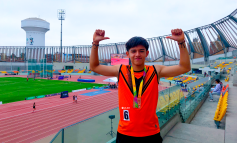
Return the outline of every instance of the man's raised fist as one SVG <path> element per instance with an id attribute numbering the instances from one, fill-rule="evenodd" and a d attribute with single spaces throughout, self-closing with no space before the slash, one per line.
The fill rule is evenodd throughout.
<path id="1" fill-rule="evenodd" d="M 94 31 L 93 40 L 94 44 L 99 44 L 99 42 L 103 40 L 110 39 L 109 37 L 104 37 L 105 35 L 105 31 L 104 30 L 96 29 L 95 33 Z"/>
<path id="2" fill-rule="evenodd" d="M 183 33 L 182 29 L 172 29 L 171 32 L 172 36 L 169 36 L 165 37 L 168 38 L 174 40 L 178 42 L 180 42 L 184 40 L 184 31 Z"/>

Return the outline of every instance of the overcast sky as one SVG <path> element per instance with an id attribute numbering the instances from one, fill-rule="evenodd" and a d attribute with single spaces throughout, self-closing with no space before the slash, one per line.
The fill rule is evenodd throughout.
<path id="1" fill-rule="evenodd" d="M 106 36 L 110 37 L 110 39 L 100 43 L 108 43 L 125 42 L 134 36 L 140 36 L 147 38 L 162 36 L 170 33 L 171 29 L 178 28 L 185 30 L 191 29 L 214 22 L 228 15 L 237 8 L 237 0 L 158 0 L 0 0 L 0 11 L 1 15 L 0 30 L 0 46 L 26 46 L 26 33 L 21 27 L 21 20 L 31 17 L 37 17 L 45 20 L 50 23 L 50 30 L 46 33 L 45 42 L 45 46 L 60 46 L 60 22 L 57 17 L 57 9 L 66 9 L 66 17 L 64 22 L 63 20 L 63 46 L 82 45 L 91 45 L 93 34 L 96 29 L 102 29 L 106 31 Z"/>

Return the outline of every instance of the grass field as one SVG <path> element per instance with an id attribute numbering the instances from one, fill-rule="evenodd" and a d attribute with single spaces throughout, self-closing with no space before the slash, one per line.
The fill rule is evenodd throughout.
<path id="1" fill-rule="evenodd" d="M 74 82 L 68 81 L 51 80 L 43 79 L 35 79 L 29 78 L 29 81 L 27 82 L 26 78 L 18 77 L 2 77 L 4 78 L 0 78 L 0 101 L 4 102 L 3 103 L 3 104 L 17 101 L 25 100 L 25 97 L 29 97 L 34 96 L 51 94 L 58 93 L 65 91 L 71 92 L 73 90 L 79 89 L 92 87 L 95 86 L 103 86 L 103 84 L 89 83 Z"/>

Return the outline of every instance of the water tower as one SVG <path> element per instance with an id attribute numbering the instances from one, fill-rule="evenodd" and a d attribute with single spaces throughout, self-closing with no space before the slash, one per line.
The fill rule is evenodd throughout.
<path id="1" fill-rule="evenodd" d="M 26 32 L 26 46 L 45 46 L 45 34 L 49 29 L 50 31 L 50 24 L 46 21 L 42 19 L 38 18 L 28 18 L 26 19 L 21 21 L 21 28 L 25 30 Z"/>

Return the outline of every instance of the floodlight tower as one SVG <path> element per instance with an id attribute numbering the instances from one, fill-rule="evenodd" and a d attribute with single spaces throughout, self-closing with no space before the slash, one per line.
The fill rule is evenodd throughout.
<path id="1" fill-rule="evenodd" d="M 60 42 L 61 52 L 61 62 L 63 62 L 62 59 L 63 61 L 62 54 L 62 20 L 65 20 L 65 10 L 61 9 L 59 9 L 58 12 L 58 19 L 61 20 L 61 38 Z"/>

